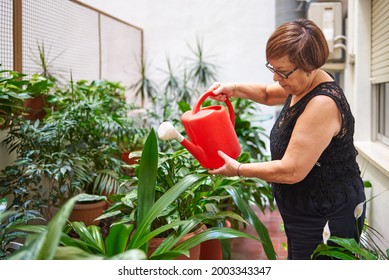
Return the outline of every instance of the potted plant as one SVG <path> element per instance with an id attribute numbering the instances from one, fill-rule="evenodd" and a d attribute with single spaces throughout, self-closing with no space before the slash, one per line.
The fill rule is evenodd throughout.
<path id="1" fill-rule="evenodd" d="M 23 110 L 23 102 L 31 97 L 25 92 L 25 87 L 28 83 L 28 80 L 21 79 L 26 76 L 15 71 L 7 70 L 0 70 L 0 127 L 3 128 L 8 127 L 15 118 L 22 114 Z"/>
<path id="2" fill-rule="evenodd" d="M 75 203 L 79 200 L 87 200 L 89 195 L 85 194 L 80 194 L 69 199 L 54 216 L 47 225 L 36 226 L 34 225 L 15 225 L 10 229 L 21 231 L 28 233 L 26 241 L 23 245 L 11 254 L 7 256 L 7 259 L 14 260 L 41 260 L 64 259 L 95 259 L 123 259 L 130 260 L 135 259 L 137 260 L 146 258 L 145 253 L 138 249 L 130 249 L 111 257 L 107 256 L 107 257 L 95 254 L 91 254 L 77 247 L 77 241 L 73 242 L 73 246 L 61 246 L 61 239 L 70 240 L 64 237 L 63 231 L 68 223 L 68 219 L 74 207 Z"/>
<path id="3" fill-rule="evenodd" d="M 7 198 L 0 198 L 0 260 L 7 258 L 11 254 L 22 246 L 21 241 L 26 237 L 27 233 L 23 231 L 13 228 L 18 225 L 24 225 L 30 221 L 42 220 L 42 218 L 38 211 L 30 210 L 26 209 L 26 205 L 17 206 L 10 208 L 8 207 Z"/>
<path id="4" fill-rule="evenodd" d="M 85 167 L 88 171 L 89 175 L 81 186 L 77 186 L 79 192 L 83 192 L 98 195 L 109 195 L 119 191 L 121 175 L 124 175 L 122 167 L 123 163 L 119 157 L 120 150 L 117 137 L 120 131 L 124 131 L 127 129 L 124 125 L 127 118 L 127 107 L 124 98 L 123 88 L 120 84 L 107 81 L 93 81 L 89 83 L 85 81 L 80 81 L 71 85 L 71 92 L 65 91 L 57 95 L 56 110 L 47 118 L 47 122 L 59 123 L 58 127 L 63 138 L 62 139 L 63 146 L 61 148 L 69 153 L 78 155 Z M 91 203 L 76 203 L 75 211 L 70 217 L 74 219 L 80 219 L 74 217 L 75 213 L 78 208 L 84 208 L 92 204 Z M 99 205 L 99 213 L 107 206 L 102 200 L 95 203 Z M 97 196 L 98 201 L 102 198 Z M 88 223 L 90 224 L 92 217 Z"/>
<path id="5" fill-rule="evenodd" d="M 335 236 L 331 234 L 330 222 L 328 220 L 323 229 L 323 243 L 318 245 L 310 257 L 313 259 L 320 259 L 324 256 L 326 258 L 345 260 L 389 260 L 389 244 L 382 234 L 374 228 L 370 226 L 366 218 L 366 216 L 361 230 L 361 217 L 366 206 L 366 204 L 379 195 L 380 195 L 384 192 L 381 193 L 362 202 L 357 205 L 354 210 L 355 224 L 357 229 L 361 234 L 358 241 L 354 238 L 344 238 Z M 371 188 L 372 186 L 371 181 L 364 181 L 364 188 Z"/>
<path id="6" fill-rule="evenodd" d="M 159 158 L 157 167 L 156 182 L 155 190 L 152 189 L 146 192 L 147 195 L 153 195 L 156 200 L 171 192 L 171 189 L 180 182 L 192 176 L 201 176 L 203 179 L 196 184 L 188 185 L 186 189 L 161 211 L 151 223 L 151 229 L 167 228 L 169 225 L 189 220 L 201 218 L 201 224 L 213 225 L 209 230 L 217 230 L 223 228 L 227 219 L 238 221 L 244 224 L 248 221 L 255 226 L 260 237 L 264 242 L 264 246 L 270 259 L 275 259 L 274 249 L 266 229 L 260 222 L 253 211 L 244 209 L 248 206 L 243 195 L 238 195 L 231 189 L 231 195 L 226 191 L 221 195 L 217 195 L 216 189 L 221 188 L 221 186 L 215 185 L 214 179 L 204 169 L 200 168 L 198 164 L 186 150 L 182 149 L 176 152 L 163 153 L 159 152 Z M 104 217 L 119 217 L 121 222 L 135 222 L 139 206 L 144 204 L 143 200 L 139 198 L 139 191 L 140 185 L 128 193 L 116 197 L 116 202 L 107 211 Z M 221 207 L 226 199 L 232 197 L 237 201 L 237 205 L 243 209 L 239 211 L 245 215 L 246 219 L 244 219 L 238 214 L 230 209 Z M 159 233 L 160 240 L 162 241 L 175 231 L 170 228 L 170 230 Z M 225 191 L 229 186 L 234 189 L 232 182 L 226 182 Z M 140 163 L 139 170 L 142 168 L 142 160 Z M 219 184 L 223 181 L 218 179 Z M 219 208 L 214 205 L 220 205 Z M 160 253 L 157 249 L 156 253 Z"/>
<path id="7" fill-rule="evenodd" d="M 56 82 L 52 79 L 47 78 L 39 74 L 33 74 L 29 80 L 28 84 L 26 86 L 26 92 L 32 97 L 24 101 L 25 114 L 25 118 L 33 121 L 38 119 L 43 122 L 43 119 L 46 115 L 47 99 L 51 93 L 51 89 L 52 91 Z"/>
<path id="8" fill-rule="evenodd" d="M 70 227 L 66 227 L 66 221 L 76 200 L 80 200 L 80 195 L 68 200 L 47 226 L 19 226 L 14 228 L 32 233 L 27 243 L 12 255 L 8 259 L 132 259 L 136 258 L 141 259 L 146 257 L 150 240 L 162 232 L 175 228 L 151 256 L 152 259 L 173 259 L 183 254 L 188 254 L 189 249 L 206 240 L 217 238 L 230 238 L 241 237 L 252 238 L 259 241 L 260 239 L 242 232 L 226 228 L 208 229 L 196 235 L 185 241 L 181 242 L 183 236 L 198 225 L 202 220 L 211 218 L 206 214 L 193 216 L 189 219 L 170 223 L 155 229 L 151 229 L 152 222 L 189 187 L 200 183 L 207 176 L 203 174 L 190 174 L 181 180 L 154 202 L 154 194 L 156 182 L 158 154 L 155 133 L 151 131 L 143 149 L 139 169 L 139 194 L 140 206 L 137 211 L 134 223 L 129 223 L 122 221 L 112 224 L 108 236 L 104 237 L 96 226 L 92 225 L 87 227 L 81 223 L 76 222 L 70 223 Z M 62 235 L 62 231 L 68 232 L 70 228 L 74 230 L 79 233 L 79 238 L 75 239 Z"/>
<path id="9" fill-rule="evenodd" d="M 117 136 L 120 153 L 121 160 L 126 163 L 125 173 L 130 176 L 134 176 L 134 165 L 139 160 L 145 139 L 150 129 L 147 128 L 141 125 L 137 119 L 128 118 L 122 125 L 127 129 L 119 130 L 118 132 L 118 136 Z"/>
<path id="10" fill-rule="evenodd" d="M 120 158 L 117 135 L 127 129 L 123 124 L 127 118 L 126 103 L 121 97 L 123 89 L 119 84 L 103 81 L 94 81 L 90 83 L 81 80 L 75 84 L 71 82 L 70 87 L 62 89 L 57 88 L 50 100 L 52 109 L 47 116 L 44 123 L 25 120 L 12 127 L 5 141 L 11 151 L 16 151 L 18 159 L 15 163 L 4 170 L 2 180 L 11 192 L 16 189 L 15 186 L 23 185 L 23 193 L 38 203 L 45 202 L 43 206 L 50 212 L 53 206 L 60 206 L 68 199 L 79 193 L 86 193 L 98 195 L 87 199 L 99 200 L 103 210 L 107 203 L 100 201 L 104 198 L 100 195 L 119 191 L 124 174 L 122 169 L 123 163 Z M 28 199 L 18 194 L 19 200 Z"/>

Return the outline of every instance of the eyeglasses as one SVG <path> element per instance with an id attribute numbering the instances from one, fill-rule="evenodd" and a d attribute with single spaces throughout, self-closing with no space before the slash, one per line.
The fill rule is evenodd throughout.
<path id="1" fill-rule="evenodd" d="M 283 79 L 289 79 L 287 78 L 299 68 L 297 67 L 296 67 L 292 70 L 288 72 L 284 73 L 286 72 L 281 72 L 277 70 L 274 69 L 269 63 L 268 61 L 265 66 L 273 73 L 275 73 L 281 77 Z"/>

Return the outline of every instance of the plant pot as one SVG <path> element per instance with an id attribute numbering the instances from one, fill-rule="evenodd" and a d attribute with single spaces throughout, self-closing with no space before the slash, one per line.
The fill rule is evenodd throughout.
<path id="1" fill-rule="evenodd" d="M 69 221 L 82 221 L 87 226 L 94 224 L 92 225 L 98 225 L 100 221 L 95 221 L 95 219 L 101 215 L 106 208 L 107 201 L 103 200 L 98 200 L 100 201 L 94 201 L 85 203 L 85 202 L 81 203 L 77 203 L 75 204 L 72 212 L 69 218 Z"/>
<path id="2" fill-rule="evenodd" d="M 222 260 L 223 256 L 222 252 L 222 248 L 221 241 L 218 239 L 211 239 L 213 240 L 208 240 L 201 243 L 200 246 L 201 244 L 200 260 Z M 231 221 L 226 220 L 226 226 L 227 228 L 231 228 L 232 226 L 230 222 Z"/>
<path id="3" fill-rule="evenodd" d="M 104 196 L 108 197 L 107 198 L 106 204 L 105 207 L 104 211 L 105 210 L 108 209 L 110 206 L 111 205 L 114 203 L 111 199 L 108 198 L 110 195 L 116 194 L 115 190 L 110 191 L 109 193 L 105 190 L 104 190 L 101 195 Z"/>
<path id="4" fill-rule="evenodd" d="M 30 99 L 28 99 L 24 102 L 24 106 L 26 109 L 26 113 L 25 118 L 29 120 L 35 120 L 40 119 L 38 120 L 42 121 L 46 114 L 46 112 L 44 108 L 45 106 L 45 97 L 43 96 L 38 96 Z"/>
<path id="5" fill-rule="evenodd" d="M 127 152 L 122 152 L 121 156 L 121 160 L 127 164 L 130 165 L 136 164 L 140 157 L 136 156 L 129 157 L 131 152 L 129 151 L 125 151 Z M 127 175 L 132 176 L 136 173 L 133 172 L 135 172 L 134 168 L 126 168 L 125 173 L 127 173 Z"/>
<path id="6" fill-rule="evenodd" d="M 211 239 L 213 240 L 208 240 L 201 243 L 200 245 L 201 249 L 200 254 L 200 260 L 222 260 L 222 248 L 220 240 L 216 239 Z"/>
<path id="7" fill-rule="evenodd" d="M 182 255 L 176 258 L 176 260 L 199 260 L 200 258 L 201 244 L 198 245 L 189 249 L 189 258 L 184 255 Z M 162 242 L 166 239 L 161 237 L 157 237 L 152 239 L 151 239 L 149 243 L 148 254 L 149 257 L 162 243 Z M 204 225 L 197 230 L 186 235 L 178 242 L 178 244 L 192 237 L 205 230 L 206 228 Z"/>

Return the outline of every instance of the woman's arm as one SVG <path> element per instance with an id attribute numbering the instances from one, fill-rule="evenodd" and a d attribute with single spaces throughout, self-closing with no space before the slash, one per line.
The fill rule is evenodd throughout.
<path id="1" fill-rule="evenodd" d="M 227 163 L 220 168 L 208 171 L 212 174 L 220 174 L 228 176 L 234 176 L 238 175 L 248 177 L 257 177 L 266 181 L 279 183 L 292 184 L 300 181 L 304 179 L 310 171 L 332 139 L 340 130 L 341 126 L 341 119 L 340 112 L 336 104 L 330 97 L 324 96 L 317 96 L 311 100 L 298 120 L 293 131 L 288 147 L 282 159 L 266 162 L 241 164 L 224 154 L 220 155 Z"/>
<path id="2" fill-rule="evenodd" d="M 235 98 L 233 97 L 249 99 L 256 102 L 266 105 L 278 105 L 284 103 L 287 95 L 283 89 L 278 83 L 270 84 L 260 84 L 254 83 L 250 84 L 246 83 L 216 83 L 207 90 L 212 91 L 216 95 L 215 98 L 220 101 L 224 101 L 226 97 Z"/>

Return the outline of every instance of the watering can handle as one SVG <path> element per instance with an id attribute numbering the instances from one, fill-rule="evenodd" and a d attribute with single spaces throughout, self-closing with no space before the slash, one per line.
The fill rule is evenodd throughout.
<path id="1" fill-rule="evenodd" d="M 208 91 L 204 93 L 203 93 L 195 104 L 193 108 L 192 113 L 195 114 L 198 112 L 199 112 L 200 108 L 201 105 L 206 98 L 214 94 L 213 93 L 212 91 Z M 228 108 L 229 114 L 230 119 L 233 126 L 235 126 L 235 116 L 233 107 L 229 99 L 227 98 L 226 97 L 225 102 Z"/>

